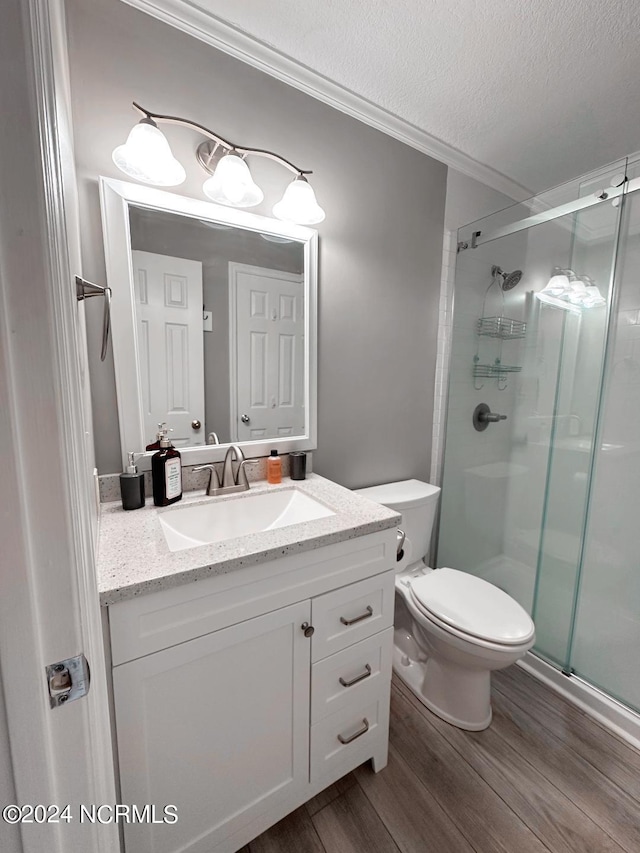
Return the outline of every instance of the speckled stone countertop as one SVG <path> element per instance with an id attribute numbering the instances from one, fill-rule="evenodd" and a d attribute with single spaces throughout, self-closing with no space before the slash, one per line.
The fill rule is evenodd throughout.
<path id="1" fill-rule="evenodd" d="M 188 493 L 176 506 L 207 502 L 238 500 L 267 491 L 296 488 L 328 506 L 336 514 L 327 517 L 174 552 L 169 550 L 157 516 L 172 509 L 157 509 L 149 498 L 144 509 L 124 512 L 119 501 L 101 504 L 98 555 L 98 588 L 102 605 L 106 606 L 143 594 L 155 592 L 281 557 L 302 552 L 397 526 L 400 520 L 400 515 L 315 474 L 302 481 L 293 481 L 284 477 L 282 484 L 274 486 L 262 481 L 252 484 L 250 491 L 226 497 L 206 497 L 203 491 Z"/>

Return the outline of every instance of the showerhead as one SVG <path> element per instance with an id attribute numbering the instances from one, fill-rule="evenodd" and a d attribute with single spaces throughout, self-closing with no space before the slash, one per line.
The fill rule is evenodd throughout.
<path id="1" fill-rule="evenodd" d="M 516 270 L 510 273 L 505 273 L 498 265 L 491 268 L 493 277 L 501 276 L 503 280 L 501 284 L 502 291 L 508 291 L 514 288 L 520 281 L 523 274 L 522 270 Z"/>
<path id="2" fill-rule="evenodd" d="M 519 283 L 521 279 L 523 274 L 522 270 L 516 270 L 508 274 L 504 274 L 504 280 L 501 286 L 504 292 L 512 289 Z"/>

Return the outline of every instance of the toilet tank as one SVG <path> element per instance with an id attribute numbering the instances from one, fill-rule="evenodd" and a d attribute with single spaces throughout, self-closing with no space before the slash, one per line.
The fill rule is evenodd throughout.
<path id="1" fill-rule="evenodd" d="M 398 512 L 402 515 L 401 529 L 405 532 L 406 536 L 403 559 L 397 563 L 397 570 L 401 571 L 423 558 L 427 559 L 440 491 L 439 487 L 413 479 L 356 490 L 358 494 Z"/>

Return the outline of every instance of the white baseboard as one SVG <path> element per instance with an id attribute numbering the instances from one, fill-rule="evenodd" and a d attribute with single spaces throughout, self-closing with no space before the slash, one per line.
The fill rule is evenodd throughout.
<path id="1" fill-rule="evenodd" d="M 599 689 L 594 687 L 576 675 L 569 677 L 529 651 L 517 664 L 570 701 L 599 723 L 640 751 L 640 715 L 631 710 Z"/>

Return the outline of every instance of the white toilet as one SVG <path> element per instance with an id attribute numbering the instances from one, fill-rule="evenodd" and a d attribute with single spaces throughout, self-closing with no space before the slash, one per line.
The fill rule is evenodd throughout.
<path id="1" fill-rule="evenodd" d="M 400 526 L 406 535 L 403 557 L 397 562 L 393 669 L 425 706 L 448 722 L 462 729 L 477 731 L 489 726 L 492 716 L 490 700 L 490 671 L 512 665 L 531 648 L 535 641 L 535 626 L 526 611 L 506 593 L 484 580 L 453 568 L 431 569 L 424 562 L 429 548 L 440 488 L 417 480 L 408 480 L 358 490 L 358 494 L 400 512 L 403 518 Z"/>

